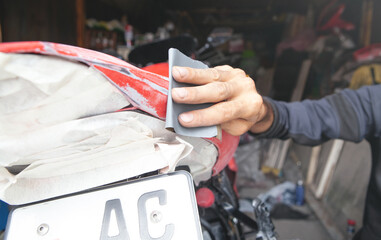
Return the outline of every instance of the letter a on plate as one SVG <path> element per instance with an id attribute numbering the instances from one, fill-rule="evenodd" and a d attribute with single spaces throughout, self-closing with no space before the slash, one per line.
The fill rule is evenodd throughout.
<path id="1" fill-rule="evenodd" d="M 128 233 L 126 223 L 124 217 L 120 199 L 114 199 L 106 202 L 103 220 L 101 232 L 100 240 L 128 240 L 130 239 Z M 110 230 L 110 225 L 112 214 L 111 214 L 114 210 L 115 216 L 115 217 L 118 229 L 118 234 L 113 236 L 109 236 Z"/>

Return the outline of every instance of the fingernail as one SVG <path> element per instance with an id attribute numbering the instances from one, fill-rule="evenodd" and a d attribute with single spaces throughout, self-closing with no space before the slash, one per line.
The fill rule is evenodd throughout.
<path id="1" fill-rule="evenodd" d="M 188 92 L 187 91 L 186 89 L 182 88 L 177 88 L 173 89 L 173 90 L 178 97 L 182 99 L 186 97 Z"/>
<path id="2" fill-rule="evenodd" d="M 173 71 L 179 75 L 180 75 L 181 78 L 185 77 L 188 73 L 188 70 L 184 68 L 180 67 L 173 67 Z"/>
<path id="3" fill-rule="evenodd" d="M 182 121 L 187 123 L 192 121 L 193 119 L 193 114 L 189 113 L 184 113 L 180 115 L 180 118 Z"/>

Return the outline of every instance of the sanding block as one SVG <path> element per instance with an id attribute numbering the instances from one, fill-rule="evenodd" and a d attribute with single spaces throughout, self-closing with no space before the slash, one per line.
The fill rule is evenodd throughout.
<path id="1" fill-rule="evenodd" d="M 212 106 L 212 103 L 196 104 L 183 104 L 177 103 L 172 100 L 172 96 L 171 92 L 172 88 L 190 87 L 195 85 L 185 83 L 177 82 L 172 75 L 172 66 L 188 67 L 200 69 L 205 69 L 209 67 L 200 61 L 194 60 L 188 57 L 176 49 L 172 48 L 168 50 L 169 58 L 169 85 L 167 107 L 166 123 L 165 127 L 172 130 L 178 134 L 181 135 L 193 137 L 201 137 L 208 138 L 221 136 L 219 135 L 220 129 L 216 125 L 212 126 L 199 127 L 189 128 L 183 126 L 179 123 L 178 118 L 179 114 L 190 111 L 202 109 Z"/>

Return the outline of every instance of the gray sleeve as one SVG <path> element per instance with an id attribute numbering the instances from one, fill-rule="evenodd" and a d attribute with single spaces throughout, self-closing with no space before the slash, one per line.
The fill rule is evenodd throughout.
<path id="1" fill-rule="evenodd" d="M 268 131 L 257 136 L 285 139 L 291 138 L 295 141 L 302 144 L 314 145 L 319 144 L 327 140 L 335 138 L 358 142 L 365 138 L 375 137 L 379 137 L 381 132 L 381 85 L 363 87 L 358 90 L 344 90 L 339 93 L 328 96 L 319 100 L 307 100 L 300 102 L 287 103 L 265 98 L 271 105 L 274 111 L 274 122 Z"/>

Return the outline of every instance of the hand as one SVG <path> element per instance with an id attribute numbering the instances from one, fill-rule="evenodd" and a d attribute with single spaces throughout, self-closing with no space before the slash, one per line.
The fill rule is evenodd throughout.
<path id="1" fill-rule="evenodd" d="M 223 130 L 233 135 L 240 135 L 249 130 L 255 133 L 265 132 L 271 126 L 273 119 L 273 113 L 269 104 L 264 104 L 263 99 L 256 90 L 254 81 L 246 75 L 244 71 L 240 69 L 234 69 L 229 66 L 218 66 L 218 67 L 207 69 L 195 69 L 184 67 L 173 67 L 172 74 L 176 81 L 181 82 L 194 84 L 200 86 L 181 88 L 176 88 L 172 89 L 172 97 L 175 102 L 187 104 L 214 103 L 211 107 L 204 109 L 183 113 L 179 115 L 179 123 L 185 127 L 192 127 L 216 125 L 220 124 Z"/>

